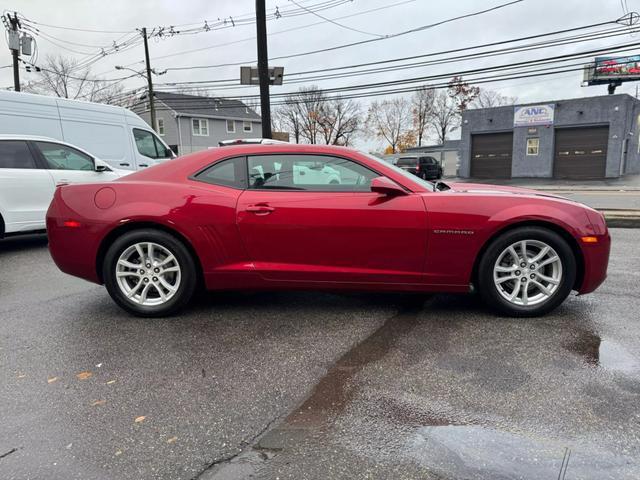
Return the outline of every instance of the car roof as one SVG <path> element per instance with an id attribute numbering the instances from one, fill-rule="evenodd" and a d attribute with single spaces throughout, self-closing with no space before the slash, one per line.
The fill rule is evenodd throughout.
<path id="1" fill-rule="evenodd" d="M 348 156 L 358 152 L 354 149 L 338 146 L 282 143 L 284 144 L 237 144 L 221 147 L 215 147 L 176 158 L 131 174 L 129 180 L 151 180 L 168 179 L 186 172 L 190 173 L 223 158 L 230 158 L 236 156 L 280 154 L 292 154 L 341 155 Z"/>
<path id="2" fill-rule="evenodd" d="M 60 143 L 65 143 L 65 142 L 55 139 L 51 137 L 32 135 L 14 134 L 0 134 L 0 140 L 21 140 L 40 141 L 44 141 Z"/>

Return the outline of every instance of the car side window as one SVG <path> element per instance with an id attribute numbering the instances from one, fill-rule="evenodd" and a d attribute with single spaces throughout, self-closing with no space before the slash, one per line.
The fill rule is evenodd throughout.
<path id="1" fill-rule="evenodd" d="M 91 171 L 95 169 L 95 165 L 93 159 L 88 155 L 73 148 L 64 145 L 46 142 L 34 142 L 45 159 L 48 169 L 63 170 L 82 170 Z"/>
<path id="2" fill-rule="evenodd" d="M 134 128 L 133 132 L 137 150 L 140 154 L 153 159 L 157 159 L 172 158 L 172 156 L 168 149 L 166 149 L 160 140 L 152 133 L 146 130 Z"/>
<path id="3" fill-rule="evenodd" d="M 35 162 L 27 144 L 25 141 L 2 140 L 4 141 L 0 141 L 0 168 L 28 169 L 32 169 L 36 168 Z"/>
<path id="4" fill-rule="evenodd" d="M 218 162 L 195 175 L 193 178 L 199 181 L 211 184 L 243 189 L 247 188 L 246 173 L 246 165 L 244 157 L 238 157 Z"/>
<path id="5" fill-rule="evenodd" d="M 260 155 L 248 157 L 249 188 L 256 189 L 273 189 L 346 192 L 369 191 L 371 180 L 380 175 L 353 161 L 337 157 L 322 155 L 295 155 Z"/>

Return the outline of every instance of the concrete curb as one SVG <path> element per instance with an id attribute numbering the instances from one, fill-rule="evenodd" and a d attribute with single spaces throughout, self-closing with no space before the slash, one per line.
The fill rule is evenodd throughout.
<path id="1" fill-rule="evenodd" d="M 610 209 L 597 209 L 604 214 L 608 228 L 640 228 L 640 210 Z"/>

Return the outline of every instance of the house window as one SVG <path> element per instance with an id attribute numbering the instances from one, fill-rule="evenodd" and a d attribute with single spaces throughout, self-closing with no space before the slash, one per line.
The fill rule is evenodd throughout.
<path id="1" fill-rule="evenodd" d="M 243 131 L 246 132 L 252 132 L 252 122 L 248 121 L 243 121 Z"/>
<path id="2" fill-rule="evenodd" d="M 209 136 L 208 127 L 208 119 L 203 119 L 193 118 L 192 121 L 192 134 L 195 136 Z"/>
<path id="3" fill-rule="evenodd" d="M 158 118 L 156 121 L 156 131 L 160 136 L 164 136 L 165 134 L 165 128 L 164 119 L 162 118 Z"/>
<path id="4" fill-rule="evenodd" d="M 235 121 L 233 120 L 226 120 L 226 129 L 227 133 L 235 133 Z"/>
<path id="5" fill-rule="evenodd" d="M 527 150 L 526 154 L 529 156 L 537 156 L 539 153 L 539 138 L 528 138 L 527 141 Z"/>

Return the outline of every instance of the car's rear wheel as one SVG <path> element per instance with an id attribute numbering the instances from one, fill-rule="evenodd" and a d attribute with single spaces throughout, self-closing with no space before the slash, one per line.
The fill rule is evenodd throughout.
<path id="1" fill-rule="evenodd" d="M 197 273 L 193 257 L 182 242 L 172 235 L 161 230 L 149 229 L 129 231 L 115 240 L 106 253 L 103 266 L 104 282 L 109 293 L 116 303 L 125 310 L 138 316 L 151 317 L 170 315 L 186 305 L 192 296 L 197 285 Z"/>
<path id="2" fill-rule="evenodd" d="M 538 227 L 522 227 L 507 232 L 495 239 L 487 248 L 480 262 L 478 270 L 478 285 L 481 296 L 488 305 L 499 312 L 510 316 L 527 317 L 542 315 L 554 309 L 564 301 L 571 291 L 576 277 L 576 260 L 570 247 L 562 237 L 549 229 Z"/>

